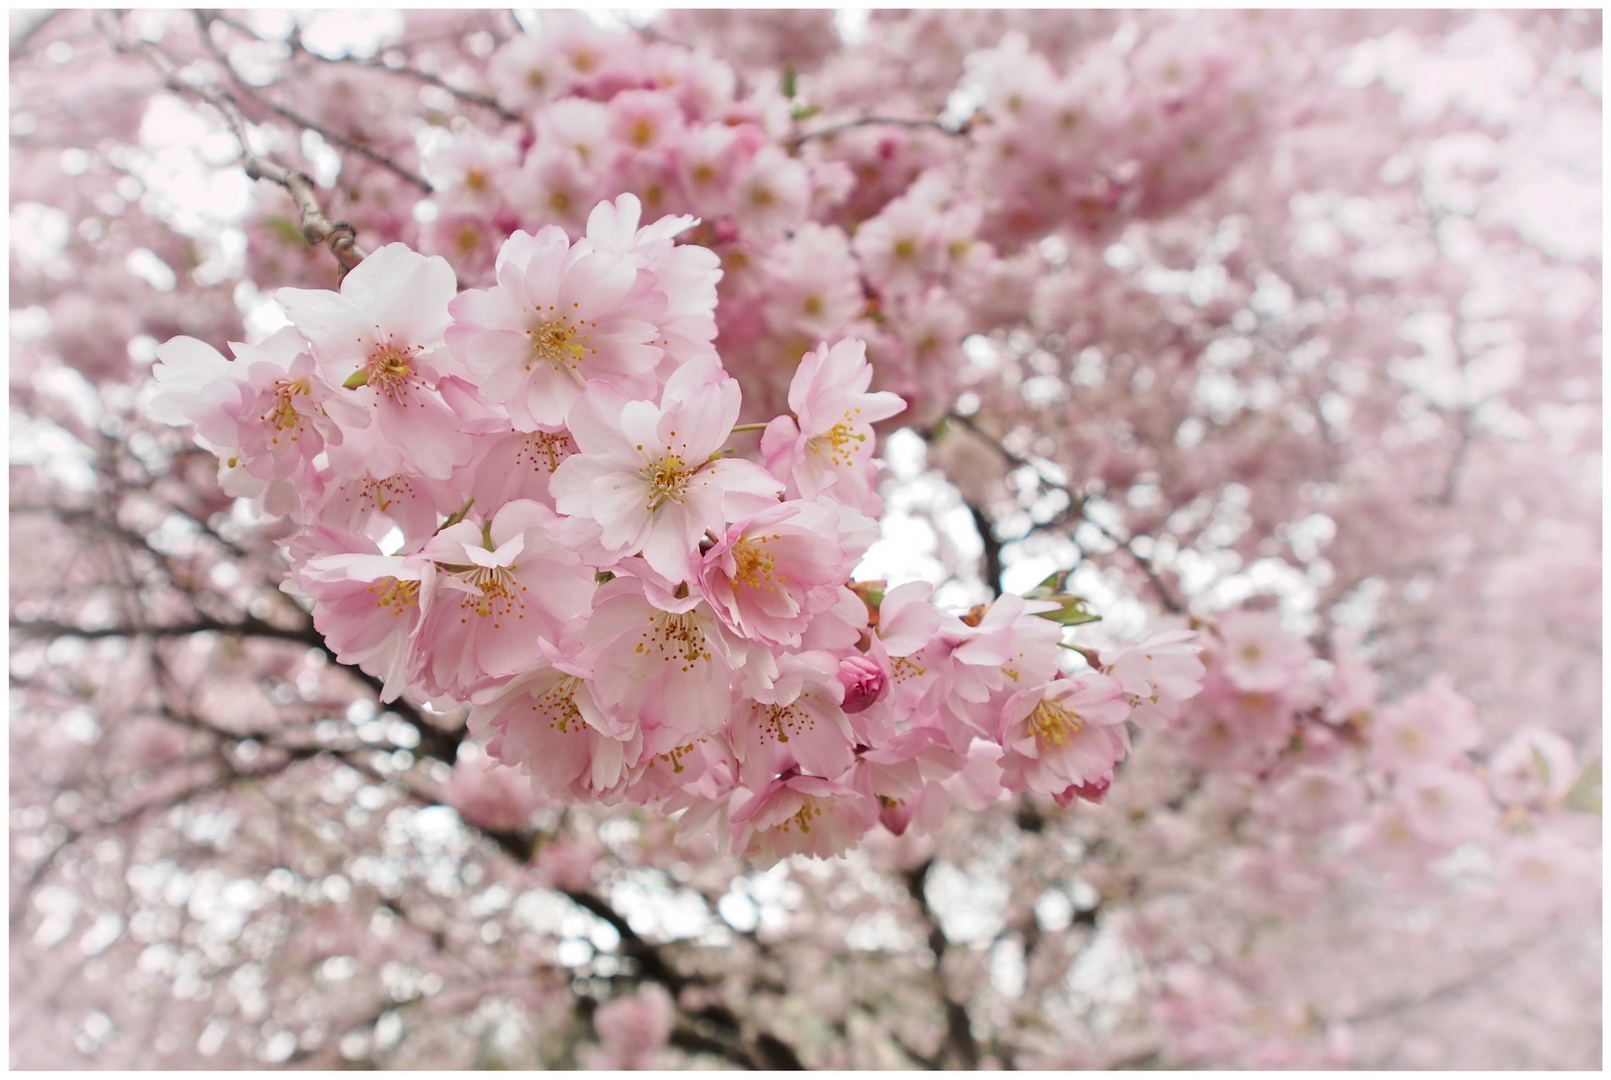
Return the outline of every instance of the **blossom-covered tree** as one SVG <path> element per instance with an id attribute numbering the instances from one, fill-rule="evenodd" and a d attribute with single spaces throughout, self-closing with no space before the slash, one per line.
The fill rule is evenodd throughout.
<path id="1" fill-rule="evenodd" d="M 18 1067 L 1263 1067 L 1585 1067 L 1600 1048 L 1599 13 L 667 12 L 640 26 L 569 13 L 14 12 L 12 19 L 12 1064 Z"/>

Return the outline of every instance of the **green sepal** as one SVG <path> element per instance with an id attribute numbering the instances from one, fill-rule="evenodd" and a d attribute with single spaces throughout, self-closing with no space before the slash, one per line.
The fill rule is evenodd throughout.
<path id="1" fill-rule="evenodd" d="M 1566 794 L 1565 803 L 1568 808 L 1578 812 L 1602 815 L 1602 758 L 1596 757 L 1583 771 Z"/>
<path id="2" fill-rule="evenodd" d="M 1052 601 L 1060 604 L 1056 610 L 1036 613 L 1042 617 L 1066 627 L 1081 625 L 1102 620 L 1101 616 L 1091 611 L 1085 598 L 1072 595 L 1064 592 L 1069 571 L 1056 571 L 1023 594 L 1026 600 L 1037 601 Z"/>
<path id="3" fill-rule="evenodd" d="M 1023 594 L 1024 598 L 1030 600 L 1045 600 L 1053 598 L 1063 591 L 1069 571 L 1057 571 L 1048 576 L 1041 582 Z"/>

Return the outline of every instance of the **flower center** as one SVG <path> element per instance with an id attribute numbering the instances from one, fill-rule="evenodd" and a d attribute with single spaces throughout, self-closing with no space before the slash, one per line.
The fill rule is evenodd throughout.
<path id="1" fill-rule="evenodd" d="M 657 462 L 649 464 L 639 470 L 639 475 L 651 487 L 647 509 L 652 512 L 658 510 L 669 501 L 683 502 L 687 484 L 694 471 L 686 468 L 679 456 L 668 453 Z"/>
<path id="2" fill-rule="evenodd" d="M 797 825 L 801 833 L 805 834 L 811 831 L 811 820 L 822 816 L 824 809 L 808 796 L 798 811 L 780 824 L 778 828 L 785 833 L 790 832 L 793 827 Z"/>
<path id="3" fill-rule="evenodd" d="M 535 364 L 547 363 L 557 372 L 568 372 L 580 382 L 584 379 L 580 372 L 580 363 L 589 352 L 596 353 L 596 349 L 589 349 L 585 343 L 588 339 L 587 327 L 597 326 L 595 323 L 582 324 L 574 321 L 571 315 L 550 315 L 526 330 L 531 350 L 531 357 L 524 369 L 530 372 Z M 556 309 L 550 304 L 547 310 L 552 313 Z M 538 307 L 539 317 L 542 309 Z"/>
<path id="4" fill-rule="evenodd" d="M 533 694 L 531 710 L 544 720 L 550 728 L 562 734 L 579 733 L 586 730 L 587 725 L 574 701 L 574 694 L 581 684 L 581 680 L 574 676 L 564 676 L 542 694 Z"/>
<path id="5" fill-rule="evenodd" d="M 762 589 L 769 593 L 774 591 L 774 582 L 781 585 L 787 581 L 786 576 L 781 574 L 774 576 L 776 561 L 766 547 L 767 540 L 778 540 L 781 534 L 773 534 L 769 537 L 745 537 L 731 549 L 735 567 L 733 578 L 734 585 L 742 585 L 755 589 Z"/>
<path id="6" fill-rule="evenodd" d="M 534 470 L 543 469 L 551 473 L 572 453 L 569 435 L 565 432 L 553 433 L 535 431 L 528 434 L 521 448 L 517 451 L 515 461 L 517 465 L 524 460 L 528 460 Z"/>
<path id="7" fill-rule="evenodd" d="M 815 454 L 827 450 L 834 466 L 845 467 L 853 464 L 856 454 L 865 443 L 867 436 L 866 432 L 857 432 L 853 426 L 856 422 L 853 413 L 860 413 L 860 408 L 845 413 L 845 420 L 832 426 L 825 434 L 811 438 L 808 442 Z"/>
<path id="8" fill-rule="evenodd" d="M 295 406 L 293 397 L 311 393 L 307 380 L 283 379 L 276 382 L 274 402 L 268 411 L 263 414 L 260 419 L 270 423 L 279 431 L 292 430 L 291 441 L 296 441 L 302 430 L 305 419 Z M 272 443 L 278 445 L 278 436 L 271 438 Z"/>
<path id="9" fill-rule="evenodd" d="M 767 705 L 758 711 L 763 739 L 772 739 L 779 743 L 789 743 L 791 734 L 798 735 L 814 726 L 814 719 L 811 714 L 790 704 L 791 705 Z M 809 697 L 809 693 L 804 693 L 801 698 Z"/>
<path id="10" fill-rule="evenodd" d="M 380 579 L 368 587 L 368 591 L 376 594 L 376 607 L 392 607 L 394 616 L 401 616 L 408 608 L 417 607 L 419 582 L 411 580 L 401 580 L 388 577 Z"/>
<path id="11" fill-rule="evenodd" d="M 371 354 L 363 368 L 345 384 L 349 388 L 366 385 L 373 387 L 378 393 L 399 401 L 404 400 L 415 378 L 411 364 L 414 349 L 401 349 L 393 345 L 388 344 L 377 348 Z"/>
<path id="12" fill-rule="evenodd" d="M 659 612 L 649 618 L 650 627 L 641 634 L 634 652 L 647 656 L 658 655 L 663 661 L 682 660 L 681 671 L 690 672 L 694 665 L 701 661 L 710 662 L 712 657 L 706 646 L 706 638 L 697 618 L 692 612 L 677 613 Z"/>
<path id="13" fill-rule="evenodd" d="M 527 587 L 518 583 L 508 567 L 473 567 L 455 571 L 455 576 L 479 590 L 479 595 L 468 594 L 461 601 L 461 610 L 472 610 L 480 618 L 494 617 L 494 630 L 502 627 L 500 620 L 514 612 L 517 619 L 524 619 L 524 614 L 519 613 L 526 606 L 517 594 L 527 591 Z M 461 617 L 461 623 L 467 622 L 467 617 Z"/>
<path id="14" fill-rule="evenodd" d="M 1060 703 L 1043 699 L 1035 708 L 1029 717 L 1029 727 L 1034 734 L 1041 749 L 1066 746 L 1071 742 L 1072 736 L 1082 730 L 1077 715 L 1070 712 Z"/>

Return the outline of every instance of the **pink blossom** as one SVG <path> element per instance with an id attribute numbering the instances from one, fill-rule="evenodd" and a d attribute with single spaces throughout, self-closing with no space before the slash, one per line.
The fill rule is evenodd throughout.
<path id="1" fill-rule="evenodd" d="M 845 697 L 842 707 L 847 714 L 859 713 L 886 697 L 890 687 L 888 675 L 879 664 L 865 656 L 850 656 L 842 658 L 839 662 L 838 678 L 845 691 Z"/>
<path id="2" fill-rule="evenodd" d="M 647 730 L 645 749 L 650 754 L 663 753 L 722 728 L 733 702 L 735 672 L 751 659 L 730 636 L 710 609 L 695 596 L 667 611 L 650 602 L 642 579 L 620 576 L 599 588 L 591 616 L 579 629 L 580 662 L 594 672 L 592 688 L 596 700 L 613 725 L 641 726 Z"/>
<path id="3" fill-rule="evenodd" d="M 1303 640 L 1282 629 L 1279 613 L 1238 610 L 1224 614 L 1219 620 L 1218 634 L 1224 670 L 1228 678 L 1241 690 L 1252 692 L 1270 692 L 1284 690 L 1299 678 L 1313 653 Z"/>
<path id="4" fill-rule="evenodd" d="M 830 348 L 824 344 L 804 357 L 791 382 L 788 400 L 794 415 L 774 418 L 762 435 L 761 446 L 769 471 L 787 482 L 789 497 L 812 498 L 832 486 L 834 500 L 859 508 L 870 494 L 871 478 L 876 468 L 872 455 L 874 436 L 871 424 L 898 414 L 905 405 L 899 397 L 886 391 L 867 393 L 873 372 L 866 360 L 864 342 L 848 338 Z"/>
<path id="5" fill-rule="evenodd" d="M 419 590 L 426 567 L 422 560 L 383 555 L 370 538 L 322 526 L 300 537 L 298 567 L 293 577 L 296 587 L 314 601 L 313 622 L 341 663 L 352 664 L 383 681 L 381 701 L 395 700 L 404 689 L 409 644 L 420 619 Z"/>
<path id="6" fill-rule="evenodd" d="M 861 515 L 822 503 L 794 500 L 774 505 L 731 526 L 724 537 L 702 557 L 697 575 L 702 590 L 716 612 L 736 634 L 779 647 L 799 645 L 801 635 L 816 614 L 838 602 L 840 584 L 848 578 L 861 545 L 846 550 L 839 537 L 872 526 Z"/>
<path id="7" fill-rule="evenodd" d="M 1180 715 L 1181 703 L 1199 694 L 1206 669 L 1196 655 L 1204 647 L 1194 641 L 1195 632 L 1186 630 L 1156 632 L 1142 640 L 1112 651 L 1105 656 L 1102 670 L 1117 681 L 1132 703 L 1131 720 L 1144 730 L 1161 730 Z"/>
<path id="8" fill-rule="evenodd" d="M 489 290 L 469 290 L 454 298 L 450 308 L 454 322 L 447 332 L 448 344 L 472 374 L 487 400 L 506 406 L 517 431 L 562 424 L 588 379 L 601 379 L 629 395 L 653 391 L 653 371 L 661 356 L 655 321 L 665 312 L 666 298 L 654 289 L 654 277 L 620 255 L 572 245 L 563 230 L 549 225 L 533 235 L 518 231 L 504 243 L 497 260 L 497 285 Z"/>
<path id="9" fill-rule="evenodd" d="M 1414 772 L 1401 778 L 1395 785 L 1394 793 L 1405 809 L 1406 819 L 1419 836 L 1434 844 L 1450 846 L 1483 837 L 1495 826 L 1497 818 L 1487 792 L 1480 781 L 1468 772 L 1451 769 L 1428 769 Z"/>
<path id="10" fill-rule="evenodd" d="M 732 849 L 762 869 L 791 854 L 803 854 L 815 858 L 830 858 L 841 854 L 864 835 L 876 820 L 876 804 L 872 798 L 832 780 L 797 775 L 777 778 L 755 793 L 742 788 L 734 792 L 731 805 Z"/>
<path id="11" fill-rule="evenodd" d="M 551 651 L 544 648 L 544 658 L 528 666 L 524 672 L 495 691 L 480 694 L 468 717 L 472 732 L 494 731 L 488 751 L 506 764 L 524 769 L 539 789 L 557 796 L 597 799 L 620 789 L 643 752 L 642 733 L 621 730 L 612 724 L 596 702 L 588 681 L 550 664 Z"/>
<path id="12" fill-rule="evenodd" d="M 741 514 L 752 514 L 774 501 L 780 485 L 752 462 L 715 457 L 737 419 L 740 403 L 737 383 L 723 374 L 714 355 L 684 364 L 667 383 L 660 403 L 627 400 L 611 387 L 594 383 L 574 409 L 569 425 L 580 451 L 555 469 L 550 485 L 559 512 L 591 519 L 601 528 L 600 541 L 606 550 L 627 556 L 640 551 L 652 569 L 676 582 L 693 576 L 693 557 L 705 531 L 725 530 L 726 522 Z"/>
<path id="13" fill-rule="evenodd" d="M 779 335 L 797 335 L 807 343 L 841 335 L 849 322 L 861 313 L 865 302 L 848 243 L 842 231 L 812 223 L 801 227 L 785 242 L 775 247 L 762 268 L 769 283 L 763 308 L 768 326 Z"/>
<path id="14" fill-rule="evenodd" d="M 668 1041 L 675 1022 L 675 1008 L 669 994 L 657 983 L 642 985 L 634 995 L 616 998 L 600 1006 L 593 1016 L 593 1024 L 600 1041 L 599 1050 L 589 1063 L 593 1069 L 637 1070 L 654 1068 L 657 1053 Z"/>
<path id="15" fill-rule="evenodd" d="M 447 260 L 420 255 L 401 244 L 390 244 L 375 252 L 343 279 L 340 292 L 281 288 L 276 295 L 299 333 L 311 343 L 322 372 L 333 385 L 343 386 L 343 395 L 332 398 L 328 407 L 342 429 L 373 428 L 362 449 L 350 438 L 333 455 L 332 462 L 350 472 L 372 471 L 387 475 L 404 469 L 442 480 L 473 454 L 471 439 L 460 428 L 459 418 L 435 390 L 439 378 L 461 371 L 442 343 L 457 282 Z"/>
<path id="16" fill-rule="evenodd" d="M 1471 702 L 1456 692 L 1446 675 L 1440 675 L 1421 690 L 1377 712 L 1371 727 L 1370 762 L 1376 768 L 1397 772 L 1410 772 L 1435 768 L 1461 759 L 1479 744 L 1481 734 Z"/>
<path id="17" fill-rule="evenodd" d="M 507 503 L 484 526 L 468 519 L 443 529 L 419 552 L 428 562 L 420 583 L 421 622 L 409 654 L 410 675 L 427 694 L 462 696 L 493 681 L 514 675 L 539 659 L 539 640 L 558 640 L 562 629 L 587 610 L 594 587 L 592 571 L 552 538 L 555 514 L 539 503 L 523 500 Z"/>
<path id="18" fill-rule="evenodd" d="M 1555 733 L 1539 727 L 1529 725 L 1519 729 L 1487 760 L 1488 781 L 1495 799 L 1502 804 L 1542 807 L 1565 796 L 1580 773 L 1576 753 L 1568 742 Z"/>
<path id="19" fill-rule="evenodd" d="M 1123 724 L 1130 711 L 1119 684 L 1106 676 L 1093 674 L 1074 678 L 1062 678 L 1012 695 L 1001 710 L 999 740 L 1004 750 L 1000 763 L 1005 784 L 1011 789 L 1032 791 L 1045 795 L 1060 795 L 1073 786 L 1100 793 L 1111 779 L 1114 764 L 1128 753 L 1129 741 Z"/>

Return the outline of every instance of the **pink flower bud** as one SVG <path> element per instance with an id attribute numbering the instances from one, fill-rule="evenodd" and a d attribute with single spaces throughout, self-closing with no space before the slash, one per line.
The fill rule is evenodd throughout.
<path id="1" fill-rule="evenodd" d="M 889 681 L 884 671 L 874 660 L 865 656 L 855 656 L 840 659 L 838 677 L 845 690 L 845 695 L 842 708 L 846 714 L 860 713 L 883 698 L 889 690 Z"/>

